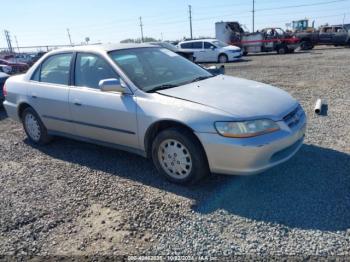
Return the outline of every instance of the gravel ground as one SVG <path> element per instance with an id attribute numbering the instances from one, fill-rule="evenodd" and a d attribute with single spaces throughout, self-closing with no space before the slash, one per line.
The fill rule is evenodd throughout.
<path id="1" fill-rule="evenodd" d="M 123 255 L 127 254 L 176 255 L 207 255 L 216 256 L 237 254 L 286 256 L 291 255 L 321 255 L 326 256 L 341 255 L 350 256 L 350 91 L 349 83 L 350 67 L 350 49 L 338 48 L 318 48 L 310 52 L 279 56 L 274 54 L 248 56 L 244 62 L 226 64 L 227 74 L 251 79 L 279 86 L 288 91 L 299 100 L 307 112 L 309 121 L 306 141 L 299 153 L 288 162 L 257 176 L 243 177 L 214 175 L 197 186 L 183 187 L 168 183 L 156 171 L 150 161 L 128 153 L 61 138 L 46 147 L 35 147 L 29 144 L 21 125 L 8 119 L 4 111 L 0 111 L 0 255 Z M 313 115 L 313 107 L 318 96 L 328 100 L 328 109 L 323 116 Z"/>

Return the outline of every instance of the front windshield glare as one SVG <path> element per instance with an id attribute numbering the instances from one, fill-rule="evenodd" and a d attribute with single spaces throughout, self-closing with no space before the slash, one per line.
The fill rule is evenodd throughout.
<path id="1" fill-rule="evenodd" d="M 109 54 L 112 59 L 123 71 L 135 85 L 144 91 L 148 92 L 164 86 L 179 86 L 193 81 L 197 79 L 212 77 L 211 74 L 199 66 L 169 50 L 162 48 L 145 47 L 147 48 L 138 48 L 112 51 Z"/>

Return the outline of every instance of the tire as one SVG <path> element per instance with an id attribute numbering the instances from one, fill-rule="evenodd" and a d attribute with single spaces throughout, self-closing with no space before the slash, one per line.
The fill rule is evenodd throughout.
<path id="1" fill-rule="evenodd" d="M 288 48 L 284 46 L 282 46 L 278 48 L 277 51 L 278 54 L 287 54 L 288 52 Z"/>
<path id="2" fill-rule="evenodd" d="M 171 182 L 179 184 L 193 184 L 203 179 L 209 175 L 209 168 L 207 159 L 204 151 L 200 143 L 192 132 L 182 128 L 170 128 L 160 132 L 155 139 L 152 146 L 152 157 L 154 164 L 160 173 L 166 177 Z M 181 163 L 180 159 L 183 159 L 183 163 Z"/>
<path id="3" fill-rule="evenodd" d="M 225 54 L 220 54 L 218 57 L 218 62 L 221 63 L 227 63 L 228 61 L 228 56 Z"/>
<path id="4" fill-rule="evenodd" d="M 313 49 L 314 46 L 313 45 L 310 41 L 302 41 L 300 44 L 300 49 L 303 50 L 309 50 Z"/>
<path id="5" fill-rule="evenodd" d="M 31 143 L 38 145 L 44 145 L 50 142 L 52 138 L 53 137 L 49 136 L 46 128 L 42 122 L 38 114 L 30 107 L 27 107 L 23 112 L 21 116 L 23 126 L 28 138 L 29 139 Z"/>

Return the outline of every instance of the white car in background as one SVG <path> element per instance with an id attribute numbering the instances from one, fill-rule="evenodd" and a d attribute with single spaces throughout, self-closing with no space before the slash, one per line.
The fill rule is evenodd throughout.
<path id="1" fill-rule="evenodd" d="M 186 50 L 190 50 L 194 52 L 195 62 L 214 62 L 225 63 L 241 59 L 242 55 L 242 50 L 238 47 L 232 45 L 228 45 L 225 43 L 216 39 L 202 39 L 200 40 L 192 40 L 180 42 L 178 45 L 179 48 Z"/>

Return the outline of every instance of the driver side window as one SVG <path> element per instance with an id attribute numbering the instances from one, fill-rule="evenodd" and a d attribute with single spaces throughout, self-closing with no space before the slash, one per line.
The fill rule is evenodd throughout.
<path id="1" fill-rule="evenodd" d="M 78 53 L 76 58 L 75 75 L 75 86 L 79 86 L 92 88 L 99 89 L 99 84 L 100 80 L 112 78 L 120 78 L 117 74 L 112 68 L 104 59 L 99 56 L 94 54 L 82 53 Z"/>
<path id="2" fill-rule="evenodd" d="M 210 49 L 211 48 L 215 49 L 215 46 L 212 44 L 208 42 L 204 42 L 204 49 Z"/>

